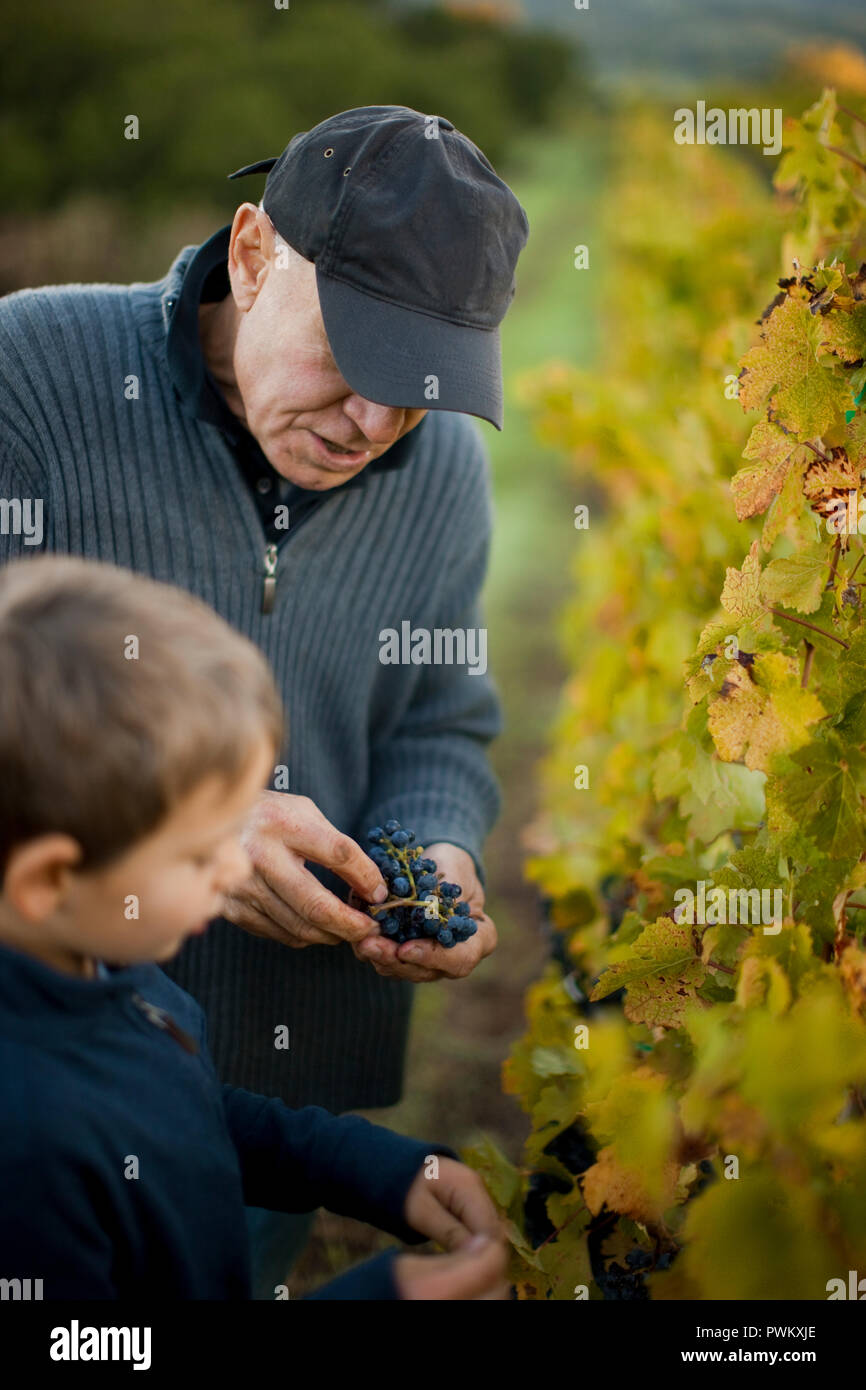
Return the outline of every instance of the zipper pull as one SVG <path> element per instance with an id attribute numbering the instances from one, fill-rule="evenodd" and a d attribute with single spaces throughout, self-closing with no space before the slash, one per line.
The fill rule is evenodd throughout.
<path id="1" fill-rule="evenodd" d="M 179 1027 L 167 1012 L 145 1000 L 135 992 L 132 996 L 132 1001 L 154 1025 L 168 1032 L 171 1037 L 181 1045 L 186 1052 L 193 1054 L 198 1052 L 198 1045 L 192 1037 Z"/>
<path id="2" fill-rule="evenodd" d="M 277 547 L 274 543 L 267 547 L 264 557 L 264 573 L 262 603 L 262 613 L 271 613 L 274 604 L 276 584 Z"/>

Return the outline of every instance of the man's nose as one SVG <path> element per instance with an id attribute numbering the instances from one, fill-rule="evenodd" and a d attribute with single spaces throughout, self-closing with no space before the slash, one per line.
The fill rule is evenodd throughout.
<path id="1" fill-rule="evenodd" d="M 403 425 L 406 412 L 404 407 L 393 407 L 376 403 L 356 395 L 352 395 L 344 402 L 343 409 L 345 414 L 351 418 L 369 442 L 374 445 L 393 442 Z"/>

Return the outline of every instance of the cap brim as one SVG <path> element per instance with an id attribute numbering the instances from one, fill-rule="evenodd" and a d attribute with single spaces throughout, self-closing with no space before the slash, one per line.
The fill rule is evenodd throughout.
<path id="1" fill-rule="evenodd" d="M 408 408 L 448 410 L 478 416 L 502 431 L 503 403 L 500 336 L 498 327 L 488 330 L 459 325 L 377 299 L 320 272 L 317 265 L 316 274 L 322 318 L 337 367 L 354 392 L 379 404 Z"/>

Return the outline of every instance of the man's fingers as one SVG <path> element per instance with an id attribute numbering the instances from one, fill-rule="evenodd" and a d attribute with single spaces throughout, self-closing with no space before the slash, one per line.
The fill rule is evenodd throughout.
<path id="1" fill-rule="evenodd" d="M 384 901 L 387 894 L 387 887 L 381 873 L 371 859 L 351 837 L 337 830 L 309 797 L 287 797 L 280 808 L 280 823 L 287 841 L 296 854 L 334 872 L 346 882 L 366 901 Z"/>
<path id="2" fill-rule="evenodd" d="M 259 868 L 259 875 L 268 892 L 266 912 L 273 910 L 274 921 L 292 931 L 292 921 L 305 924 L 307 940 L 322 940 L 322 944 L 334 944 L 339 940 L 359 941 L 370 934 L 373 923 L 368 915 L 346 904 L 321 884 L 310 871 L 287 856 L 283 864 L 265 863 Z"/>
<path id="3" fill-rule="evenodd" d="M 495 947 L 497 939 L 496 928 L 491 919 L 484 914 L 477 918 L 478 930 L 469 940 L 447 949 L 432 940 L 418 940 L 405 943 L 397 947 L 397 960 L 431 970 L 435 970 L 444 977 L 455 979 L 465 978 L 474 970 L 481 960 L 491 953 Z"/>
<path id="4" fill-rule="evenodd" d="M 441 973 L 412 966 L 384 966 L 374 965 L 375 972 L 385 978 L 404 979 L 414 983 L 421 983 L 436 982 L 442 978 Z"/>
<path id="5" fill-rule="evenodd" d="M 350 837 L 332 828 L 331 833 L 326 840 L 325 849 L 321 852 L 326 857 L 317 857 L 317 861 L 338 875 L 366 902 L 382 902 L 387 898 L 388 889 L 381 872 L 361 847 Z"/>
<path id="6" fill-rule="evenodd" d="M 296 948 L 302 948 L 312 944 L 338 945 L 343 938 L 323 931 L 305 922 L 286 904 L 274 894 L 262 880 L 258 879 L 249 889 L 251 896 L 243 899 L 235 898 L 225 898 L 223 916 L 228 920 L 254 935 L 262 936 Z"/>

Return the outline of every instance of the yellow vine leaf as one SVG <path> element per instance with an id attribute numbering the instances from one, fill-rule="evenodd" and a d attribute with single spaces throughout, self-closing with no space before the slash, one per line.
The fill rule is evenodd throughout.
<path id="1" fill-rule="evenodd" d="M 844 376 L 832 370 L 832 363 L 815 370 L 826 345 L 824 320 L 812 313 L 808 302 L 809 292 L 803 287 L 793 287 L 780 305 L 772 310 L 761 336 L 762 342 L 750 350 L 742 360 L 739 399 L 744 410 L 758 409 L 766 404 L 778 424 L 802 438 L 821 436 L 838 418 L 850 403 L 850 387 Z"/>
<path id="2" fill-rule="evenodd" d="M 727 761 L 744 761 L 748 768 L 769 772 L 772 757 L 778 753 L 792 753 L 810 741 L 809 726 L 824 716 L 824 708 L 814 692 L 801 688 L 798 662 L 780 653 L 767 653 L 754 661 L 755 679 L 739 663 L 732 663 L 717 697 L 708 707 L 707 725 L 720 757 Z"/>
<path id="3" fill-rule="evenodd" d="M 739 570 L 732 567 L 727 567 L 725 583 L 721 596 L 722 607 L 732 616 L 741 621 L 746 621 L 763 613 L 764 609 L 759 595 L 761 569 L 758 557 L 758 543 L 756 539 L 752 545 Z"/>
<path id="4" fill-rule="evenodd" d="M 592 1215 L 597 1215 L 605 1205 L 610 1209 L 637 1221 L 653 1225 L 658 1225 L 675 1192 L 679 1174 L 679 1166 L 674 1160 L 668 1164 L 665 1175 L 665 1190 L 661 1200 L 651 1198 L 641 1171 L 626 1167 L 618 1160 L 612 1147 L 608 1146 L 599 1152 L 598 1161 L 583 1174 L 583 1197 Z"/>

